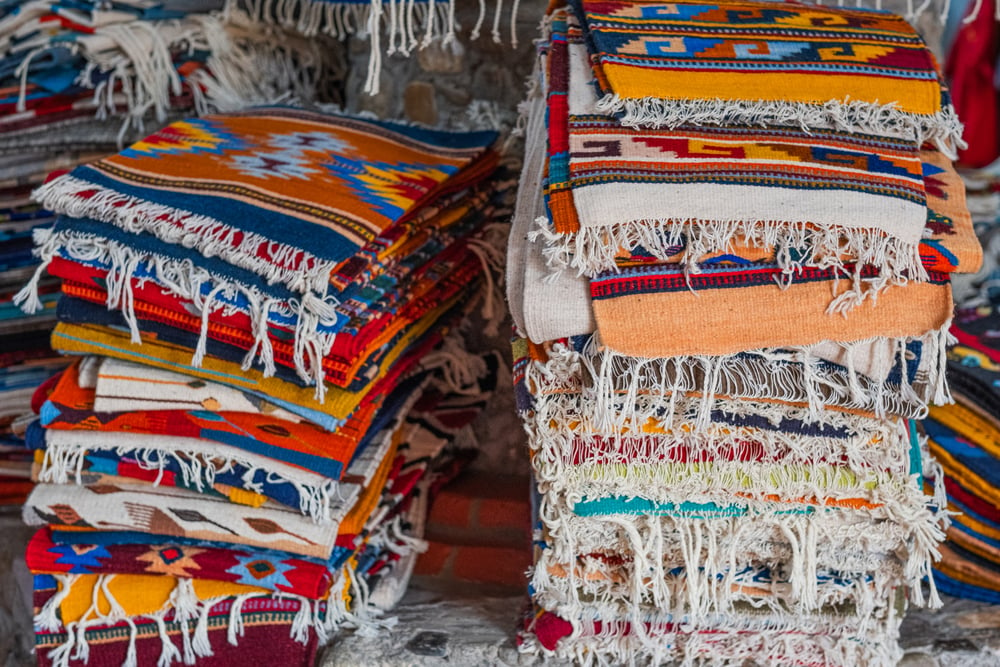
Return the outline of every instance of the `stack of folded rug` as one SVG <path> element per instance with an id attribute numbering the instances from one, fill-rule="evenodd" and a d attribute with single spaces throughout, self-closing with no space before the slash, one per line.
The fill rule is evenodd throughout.
<path id="1" fill-rule="evenodd" d="M 30 184 L 22 185 L 20 170 L 14 165 L 0 186 L 0 319 L 0 505 L 20 505 L 30 488 L 30 457 L 25 453 L 23 439 L 23 418 L 30 413 L 30 399 L 36 387 L 65 364 L 49 345 L 48 336 L 55 322 L 55 301 L 58 296 L 58 280 L 47 279 L 39 283 L 39 300 L 42 308 L 34 315 L 25 315 L 13 302 L 14 297 L 35 269 L 39 261 L 31 255 L 33 229 L 51 225 L 54 216 L 30 201 Z"/>
<path id="2" fill-rule="evenodd" d="M 26 440 L 35 453 L 36 486 L 25 504 L 25 522 L 41 527 L 28 550 L 28 565 L 36 576 L 36 640 L 41 664 L 126 664 L 279 659 L 282 664 L 311 664 L 317 646 L 339 627 L 377 628 L 377 611 L 394 603 L 404 589 L 434 476 L 451 471 L 456 439 L 490 393 L 497 360 L 470 355 L 456 342 L 457 327 L 482 294 L 484 266 L 496 262 L 490 221 L 504 206 L 492 132 L 452 133 L 277 107 L 175 122 L 117 154 L 55 177 L 33 194 L 59 216 L 53 228 L 35 233 L 41 267 L 18 298 L 30 310 L 44 305 L 38 292 L 44 271 L 63 280 L 52 346 L 78 359 L 33 396 L 39 419 L 27 428 Z"/>
<path id="3" fill-rule="evenodd" d="M 0 504 L 19 504 L 29 487 L 30 461 L 24 461 L 22 416 L 28 413 L 33 389 L 64 364 L 47 343 L 54 322 L 59 279 L 47 277 L 37 285 L 42 310 L 26 317 L 12 300 L 39 263 L 31 252 L 33 230 L 51 226 L 54 215 L 30 199 L 30 192 L 44 183 L 46 175 L 115 153 L 120 147 L 191 112 L 206 113 L 292 97 L 305 101 L 330 101 L 335 89 L 326 87 L 337 70 L 330 46 L 252 24 L 248 16 L 236 10 L 225 16 L 208 14 L 222 2 L 157 3 L 153 2 L 78 3 L 41 1 L 0 5 L 0 375 Z"/>
<path id="4" fill-rule="evenodd" d="M 254 23 L 247 14 L 235 9 L 224 14 L 209 12 L 223 4 L 214 0 L 186 2 L 154 2 L 127 0 L 105 3 L 38 0 L 28 3 L 5 3 L 0 9 L 0 145 L 6 154 L 9 140 L 29 152 L 52 141 L 52 134 L 77 137 L 81 145 L 119 129 L 121 125 L 98 122 L 110 117 L 123 116 L 130 126 L 154 120 L 162 124 L 171 113 L 194 109 L 199 112 L 236 110 L 246 105 L 294 97 L 308 102 L 321 95 L 320 80 L 333 74 L 333 59 L 327 44 Z"/>
<path id="5" fill-rule="evenodd" d="M 1000 349 L 996 337 L 1000 316 L 995 304 L 958 308 L 951 330 L 957 341 L 948 351 L 948 379 L 955 401 L 954 405 L 931 407 L 929 416 L 923 423 L 930 451 L 940 464 L 933 478 L 926 481 L 929 488 L 943 488 L 947 495 L 949 508 L 954 514 L 947 532 L 947 542 L 940 547 L 942 559 L 935 564 L 934 579 L 939 589 L 952 595 L 996 604 L 1000 602 L 1000 433 Z"/>
<path id="6" fill-rule="evenodd" d="M 981 254 L 965 204 L 962 184 L 947 157 L 961 133 L 928 51 L 908 23 L 892 14 L 771 2 L 677 3 L 571 0 L 568 10 L 555 10 L 540 48 L 537 86 L 526 104 L 528 147 L 509 248 L 509 301 L 519 335 L 515 340 L 515 384 L 539 492 L 536 560 L 530 584 L 535 607 L 522 638 L 522 648 L 586 661 L 683 660 L 714 665 L 894 665 L 901 655 L 896 636 L 907 597 L 917 605 L 928 601 L 922 586 L 943 536 L 941 498 L 924 495 L 921 477 L 925 465 L 914 424 L 932 403 L 948 402 L 944 351 L 953 310 L 949 274 L 977 270 Z"/>

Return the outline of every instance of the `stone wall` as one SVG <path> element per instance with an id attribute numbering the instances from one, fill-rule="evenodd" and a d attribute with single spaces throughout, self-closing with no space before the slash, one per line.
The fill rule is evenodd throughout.
<path id="1" fill-rule="evenodd" d="M 516 24 L 517 45 L 512 47 L 508 14 L 503 16 L 500 42 L 495 42 L 488 29 L 484 29 L 477 40 L 469 40 L 467 27 L 475 24 L 477 16 L 472 2 L 463 2 L 457 16 L 462 27 L 459 38 L 446 45 L 433 45 L 408 56 L 392 55 L 383 58 L 379 92 L 374 96 L 362 92 L 368 69 L 370 40 L 354 37 L 349 40 L 350 73 L 347 82 L 347 110 L 352 111 L 370 111 L 383 118 L 400 119 L 437 127 L 456 128 L 483 127 L 499 122 L 509 127 L 516 117 L 516 107 L 525 95 L 525 82 L 534 62 L 534 42 L 546 3 L 535 0 L 523 0 L 519 9 Z"/>

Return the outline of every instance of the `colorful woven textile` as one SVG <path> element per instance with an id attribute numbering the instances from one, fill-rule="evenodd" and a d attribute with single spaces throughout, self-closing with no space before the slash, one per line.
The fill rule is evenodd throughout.
<path id="1" fill-rule="evenodd" d="M 494 133 L 441 133 L 385 123 L 278 108 L 271 108 L 176 123 L 114 156 L 77 169 L 49 183 L 35 195 L 52 211 L 106 220 L 133 232 L 145 231 L 165 241 L 197 249 L 300 292 L 325 295 L 332 271 L 393 225 L 413 216 L 445 187 L 453 188 L 495 140 Z"/>
<path id="2" fill-rule="evenodd" d="M 330 433 L 307 422 L 293 423 L 260 415 L 238 412 L 217 412 L 205 410 L 169 410 L 104 413 L 93 411 L 95 390 L 80 386 L 75 365 L 64 373 L 41 411 L 41 422 L 46 428 L 59 430 L 78 429 L 92 432 L 154 434 L 211 440 L 282 461 L 323 475 L 331 479 L 340 478 L 358 443 L 356 434 L 365 432 L 365 426 L 372 418 L 378 403 L 360 409 L 349 429 Z M 119 438 L 119 447 L 126 441 Z M 108 435 L 109 441 L 114 441 L 113 435 Z"/>
<path id="3" fill-rule="evenodd" d="M 545 25 L 526 108 L 526 158 L 509 247 L 516 408 L 527 431 L 536 488 L 535 564 L 528 584 L 534 608 L 521 639 L 523 651 L 586 663 L 829 665 L 890 667 L 900 659 L 899 626 L 906 603 L 939 605 L 932 571 L 947 525 L 945 489 L 974 483 L 972 460 L 940 476 L 912 421 L 952 399 L 945 371 L 957 363 L 947 352 L 953 316 L 952 275 L 977 271 L 982 259 L 960 178 L 947 158 L 962 139 L 931 53 L 904 19 L 883 12 L 737 0 L 727 3 L 570 0 L 568 12 L 554 7 Z M 954 523 L 957 545 L 942 568 L 952 589 L 989 568 L 954 560 L 962 548 L 985 560 L 1000 548 L 992 523 L 1000 511 L 966 495 L 978 518 Z M 971 394 L 975 419 L 952 415 L 978 433 L 1000 426 L 983 408 L 997 401 L 983 379 L 972 373 L 954 383 L 956 398 Z"/>
<path id="4" fill-rule="evenodd" d="M 28 545 L 26 563 L 29 569 L 36 572 L 79 574 L 149 574 L 214 580 L 255 586 L 278 592 L 283 592 L 319 600 L 328 593 L 332 578 L 327 567 L 308 560 L 279 556 L 279 552 L 195 547 L 183 544 L 131 545 L 62 545 L 54 543 L 46 527 L 36 533 Z"/>
<path id="5" fill-rule="evenodd" d="M 777 6 L 765 2 L 673 3 L 570 1 L 583 26 L 606 109 L 624 113 L 623 124 L 673 126 L 692 121 L 702 125 L 797 125 L 808 128 L 836 127 L 922 141 L 961 142 L 959 124 L 942 91 L 934 58 L 912 26 L 895 14 L 863 10 L 825 7 L 790 2 Z"/>
<path id="6" fill-rule="evenodd" d="M 592 305 L 602 343 L 614 351 L 634 356 L 669 357 L 685 354 L 723 355 L 745 350 L 807 346 L 829 340 L 844 344 L 877 338 L 901 341 L 920 338 L 936 349 L 935 340 L 943 337 L 951 318 L 953 306 L 947 274 L 931 273 L 928 281 L 886 291 L 875 300 L 867 300 L 853 308 L 847 316 L 828 312 L 829 298 L 847 294 L 853 287 L 833 270 L 804 269 L 796 273 L 795 281 L 783 290 L 774 283 L 781 280 L 781 268 L 773 264 L 745 262 L 731 256 L 710 265 L 701 265 L 699 274 L 688 275 L 676 264 L 649 264 L 601 274 L 591 280 Z M 732 317 L 734 310 L 747 306 L 774 314 L 774 320 L 735 321 Z M 702 325 L 713 331 L 711 338 L 700 334 Z M 862 280 L 879 277 L 865 270 L 861 273 Z M 803 321 L 811 322 L 808 328 L 801 327 Z"/>
<path id="7" fill-rule="evenodd" d="M 564 35 L 558 19 L 553 24 L 553 44 L 548 61 L 550 82 L 549 165 L 546 195 L 554 233 L 573 237 L 564 241 L 572 258 L 570 265 L 587 274 L 612 267 L 615 248 L 640 246 L 661 258 L 679 244 L 684 245 L 689 267 L 707 252 L 724 251 L 739 237 L 753 244 L 776 245 L 781 266 L 790 269 L 800 266 L 829 265 L 845 254 L 864 264 L 872 263 L 891 276 L 923 277 L 917 247 L 926 216 L 926 199 L 917 142 L 839 131 L 682 126 L 674 129 L 630 129 L 598 111 L 586 50 L 572 24 Z M 567 101 L 556 103 L 562 93 Z"/>
<path id="8" fill-rule="evenodd" d="M 310 607 L 303 599 L 273 596 L 256 587 L 195 581 L 192 586 L 182 586 L 175 578 L 135 575 L 101 578 L 91 575 L 36 575 L 35 580 L 35 604 L 42 622 L 35 635 L 40 664 L 165 664 L 198 658 L 199 664 L 232 664 L 232 660 L 257 658 L 287 661 L 289 665 L 311 665 L 316 656 L 317 636 L 301 619 L 313 617 Z M 102 606 L 89 608 L 92 598 L 102 601 Z M 108 615 L 100 611 L 108 606 L 113 611 Z"/>
<path id="9" fill-rule="evenodd" d="M 89 486 L 38 484 L 25 504 L 24 520 L 30 525 L 64 525 L 100 529 L 114 529 L 193 538 L 286 551 L 290 553 L 325 559 L 330 556 L 337 533 L 337 523 L 315 523 L 295 510 L 270 502 L 258 508 L 232 505 L 227 500 L 178 488 L 164 487 L 145 489 L 135 484 L 104 484 Z"/>

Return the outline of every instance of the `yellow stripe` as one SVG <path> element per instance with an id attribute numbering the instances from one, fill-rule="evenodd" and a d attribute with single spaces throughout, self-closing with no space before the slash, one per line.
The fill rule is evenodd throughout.
<path id="1" fill-rule="evenodd" d="M 742 72 L 699 72 L 652 69 L 609 63 L 605 63 L 603 69 L 612 90 L 623 98 L 632 99 L 651 97 L 665 99 L 710 99 L 731 100 L 740 98 L 740 94 L 750 91 L 756 99 L 767 101 L 820 104 L 835 99 L 886 104 L 895 102 L 897 110 L 915 114 L 930 115 L 940 111 L 940 90 L 937 81 L 918 81 L 848 75 L 818 76 L 814 73 Z"/>

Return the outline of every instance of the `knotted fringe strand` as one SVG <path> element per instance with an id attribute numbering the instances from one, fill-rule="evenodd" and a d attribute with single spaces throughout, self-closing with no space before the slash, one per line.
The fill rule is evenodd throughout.
<path id="1" fill-rule="evenodd" d="M 722 356 L 684 356 L 655 359 L 633 357 L 600 349 L 595 336 L 578 359 L 587 372 L 590 384 L 582 390 L 584 414 L 590 414 L 599 430 L 612 432 L 625 428 L 641 426 L 651 419 L 669 429 L 677 416 L 676 403 L 680 394 L 697 393 L 701 404 L 694 426 L 699 433 L 709 427 L 718 396 L 751 400 L 765 399 L 805 405 L 810 423 L 822 420 L 829 406 L 869 411 L 881 419 L 891 414 L 919 420 L 926 415 L 927 403 L 946 396 L 946 379 L 940 361 L 948 330 L 943 328 L 918 337 L 890 339 L 902 365 L 898 386 L 863 376 L 850 369 L 839 371 L 814 354 L 810 346 L 780 350 L 761 350 Z M 907 344 L 918 340 L 922 345 L 921 362 L 914 379 L 920 383 L 918 387 L 911 385 L 906 366 Z M 850 347 L 859 343 L 843 343 L 847 363 L 851 361 Z"/>
<path id="2" fill-rule="evenodd" d="M 352 35 L 370 38 L 370 47 L 364 91 L 371 95 L 379 94 L 383 54 L 409 56 L 414 50 L 427 48 L 435 42 L 445 49 L 454 41 L 459 27 L 456 17 L 456 0 L 373 0 L 367 3 L 343 3 L 312 0 L 228 0 L 226 12 L 245 9 L 253 19 L 264 25 L 275 23 L 307 37 L 325 33 L 339 40 Z M 501 42 L 500 23 L 503 12 L 503 0 L 495 0 L 491 37 L 496 42 Z M 520 1 L 514 0 L 509 19 L 510 44 L 517 47 L 516 23 Z M 488 8 L 484 0 L 480 0 L 478 17 L 470 34 L 472 40 L 478 39 Z"/>
<path id="3" fill-rule="evenodd" d="M 276 243 L 262 235 L 237 229 L 209 216 L 154 203 L 98 186 L 70 175 L 63 175 L 37 188 L 32 194 L 34 200 L 53 212 L 73 218 L 93 218 L 107 222 L 131 233 L 148 233 L 166 243 L 194 249 L 209 257 L 219 257 L 228 263 L 255 273 L 271 284 L 279 283 L 299 294 L 313 293 L 321 297 L 326 291 L 334 264 L 320 259 L 306 250 Z"/>
<path id="4" fill-rule="evenodd" d="M 82 36 L 71 47 L 86 62 L 78 82 L 85 86 L 93 86 L 93 101 L 98 119 L 123 115 L 120 138 L 132 127 L 140 129 L 150 117 L 163 124 L 175 98 L 187 90 L 193 96 L 196 111 L 201 114 L 217 111 L 231 111 L 258 104 L 271 104 L 296 100 L 307 102 L 317 98 L 320 81 L 336 69 L 336 65 L 317 43 L 272 28 L 256 29 L 247 15 L 239 11 L 231 11 L 223 15 L 193 14 L 182 19 L 155 21 L 137 21 L 97 28 L 93 35 Z M 192 73 L 185 88 L 173 62 L 173 54 L 179 51 L 208 53 L 206 66 Z"/>
<path id="5" fill-rule="evenodd" d="M 262 462 L 248 456 L 228 455 L 223 457 L 212 453 L 210 447 L 180 446 L 165 444 L 157 447 L 154 442 L 158 438 L 154 436 L 137 443 L 122 446 L 101 444 L 98 437 L 92 442 L 77 443 L 69 442 L 47 442 L 38 477 L 40 482 L 62 484 L 83 484 L 83 467 L 88 453 L 101 451 L 114 452 L 118 457 L 127 454 L 134 457 L 144 470 L 157 471 L 162 475 L 170 464 L 179 468 L 185 485 L 200 491 L 213 487 L 215 475 L 231 471 L 237 466 L 247 469 L 243 475 L 244 489 L 259 493 L 264 491 L 258 479 L 258 473 L 265 473 L 269 484 L 291 484 L 299 497 L 299 511 L 317 521 L 330 521 L 331 507 L 338 496 L 339 483 L 335 480 L 297 479 L 290 470 L 277 471 L 272 468 L 262 467 Z M 159 475 L 152 483 L 157 486 L 160 481 Z"/>
<path id="6" fill-rule="evenodd" d="M 915 114 L 898 109 L 896 105 L 845 99 L 816 104 L 800 102 L 728 100 L 677 100 L 658 98 L 623 98 L 615 94 L 608 94 L 599 101 L 597 107 L 599 111 L 619 116 L 621 124 L 632 127 L 675 128 L 681 125 L 797 126 L 806 131 L 813 129 L 830 129 L 860 132 L 911 140 L 919 145 L 925 142 L 934 142 L 943 153 L 952 159 L 957 159 L 956 150 L 968 147 L 962 138 L 962 125 L 953 107 L 948 106 L 933 114 Z"/>
<path id="7" fill-rule="evenodd" d="M 541 603 L 565 604 L 564 611 L 579 611 L 581 605 L 602 609 L 612 618 L 623 610 L 652 607 L 696 623 L 718 613 L 729 613 L 747 594 L 737 578 L 745 567 L 764 564 L 787 585 L 775 590 L 782 608 L 804 613 L 817 612 L 832 601 L 851 599 L 856 606 L 882 600 L 901 582 L 911 590 L 915 604 L 925 603 L 917 592 L 943 537 L 939 519 L 915 493 L 908 516 L 875 518 L 878 530 L 872 531 L 872 519 L 864 512 L 787 514 L 769 512 L 714 518 L 650 515 L 609 514 L 577 517 L 564 500 L 546 498 L 541 516 L 550 538 L 534 571 L 533 586 Z M 623 547 L 627 558 L 606 560 L 599 556 L 615 546 Z M 837 573 L 834 578 L 816 576 L 821 570 Z M 872 612 L 875 607 L 857 610 L 860 617 Z M 552 566 L 564 572 L 564 576 L 553 577 Z M 839 590 L 842 581 L 854 582 Z M 931 606 L 939 602 L 932 592 Z"/>
<path id="8" fill-rule="evenodd" d="M 538 482 L 546 488 L 560 490 L 570 479 L 591 480 L 597 484 L 613 470 L 636 466 L 638 470 L 625 472 L 646 479 L 646 468 L 653 475 L 660 465 L 677 460 L 708 461 L 743 460 L 747 454 L 761 465 L 808 467 L 824 461 L 843 461 L 844 468 L 862 475 L 880 471 L 885 474 L 908 476 L 910 462 L 905 424 L 843 415 L 864 429 L 844 437 L 829 437 L 754 428 L 731 427 L 724 424 L 714 424 L 704 433 L 696 433 L 690 421 L 683 421 L 669 432 L 644 434 L 627 433 L 594 434 L 588 428 L 586 415 L 570 416 L 549 411 L 552 401 L 543 400 L 535 413 L 522 415 L 532 450 L 532 465 Z"/>
<path id="9" fill-rule="evenodd" d="M 832 300 L 828 312 L 846 313 L 890 286 L 928 280 L 928 274 L 920 259 L 919 242 L 907 242 L 874 229 L 831 227 L 816 227 L 806 222 L 743 220 L 721 221 L 664 219 L 631 221 L 627 223 L 596 227 L 584 227 L 573 233 L 553 233 L 545 216 L 535 220 L 539 229 L 528 235 L 532 241 L 542 237 L 546 244 L 542 254 L 553 273 L 572 268 L 580 275 L 593 276 L 601 272 L 619 270 L 615 259 L 623 249 L 630 250 L 641 247 L 652 256 L 665 260 L 676 259 L 679 249 L 684 249 L 682 267 L 686 275 L 699 274 L 698 262 L 709 253 L 732 251 L 736 242 L 756 247 L 776 249 L 776 259 L 786 282 L 794 282 L 796 273 L 804 268 L 833 269 L 853 286 Z M 861 278 L 861 271 L 871 265 L 880 271 L 875 278 Z"/>
<path id="10" fill-rule="evenodd" d="M 34 232 L 35 256 L 42 260 L 30 282 L 15 295 L 14 302 L 28 312 L 35 312 L 42 306 L 37 294 L 39 280 L 52 259 L 64 254 L 73 260 L 103 265 L 108 268 L 107 308 L 121 312 L 130 329 L 132 341 L 138 343 L 141 339 L 134 307 L 133 281 L 141 281 L 140 268 L 155 275 L 158 283 L 175 295 L 192 303 L 202 324 L 192 364 L 199 367 L 206 351 L 209 315 L 216 308 L 234 309 L 238 295 L 245 299 L 255 341 L 241 365 L 248 370 L 256 360 L 262 364 L 264 376 L 272 376 L 276 369 L 266 326 L 272 314 L 294 319 L 293 359 L 296 372 L 303 381 L 314 385 L 316 398 L 322 403 L 326 390 L 322 360 L 332 348 L 336 334 L 323 332 L 320 328 L 333 326 L 337 322 L 336 301 L 330 297 L 321 298 L 311 292 L 281 303 L 257 289 L 193 266 L 189 261 L 181 261 L 141 251 L 103 237 L 66 230 L 58 231 L 42 229 Z"/>
<path id="11" fill-rule="evenodd" d="M 765 667 L 786 667 L 790 664 L 820 664 L 832 667 L 895 667 L 904 654 L 898 643 L 899 615 L 886 622 L 884 632 L 863 639 L 848 632 L 840 634 L 808 634 L 792 632 L 785 628 L 769 628 L 764 621 L 740 630 L 715 628 L 705 634 L 689 628 L 679 628 L 673 623 L 651 620 L 639 626 L 625 620 L 611 620 L 584 613 L 580 618 L 567 618 L 574 630 L 550 650 L 531 631 L 521 636 L 520 652 L 568 660 L 582 667 L 613 665 L 677 664 L 683 667 L 743 667 L 749 663 Z"/>
<path id="12" fill-rule="evenodd" d="M 68 667 L 74 660 L 86 661 L 89 655 L 87 631 L 96 627 L 126 622 L 129 628 L 129 640 L 124 667 L 137 667 L 137 659 L 135 646 L 138 633 L 136 622 L 145 619 L 157 624 L 162 646 L 156 667 L 169 667 L 175 663 L 194 664 L 197 659 L 213 656 L 208 634 L 211 611 L 219 605 L 228 604 L 227 642 L 236 647 L 242 638 L 247 601 L 267 595 L 259 593 L 249 593 L 236 596 L 221 596 L 199 601 L 191 579 L 179 578 L 164 607 L 152 614 L 130 617 L 108 588 L 115 575 L 99 575 L 94 586 L 91 605 L 80 620 L 62 626 L 56 613 L 79 575 L 55 575 L 60 584 L 59 590 L 35 617 L 35 625 L 49 632 L 66 632 L 66 642 L 49 650 L 48 659 L 60 667 Z M 296 642 L 305 644 L 313 632 L 317 633 L 322 643 L 338 628 L 346 624 L 358 627 L 358 615 L 347 612 L 344 600 L 332 595 L 329 602 L 315 601 L 289 593 L 273 593 L 272 597 L 299 604 L 290 629 L 290 636 Z M 179 626 L 175 636 L 180 637 L 180 649 L 173 641 L 167 627 L 168 618 Z"/>

